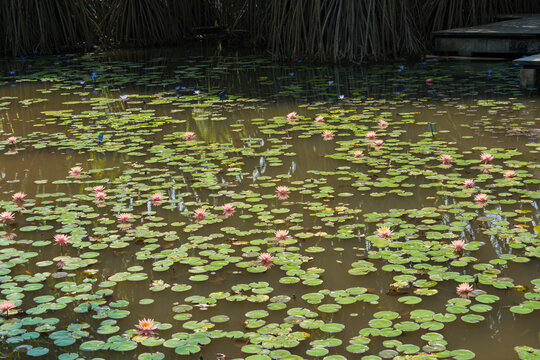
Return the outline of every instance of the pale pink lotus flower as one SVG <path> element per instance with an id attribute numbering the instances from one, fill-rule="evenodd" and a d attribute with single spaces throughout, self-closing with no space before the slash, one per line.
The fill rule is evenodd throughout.
<path id="1" fill-rule="evenodd" d="M 154 202 L 158 202 L 163 200 L 163 197 L 160 193 L 156 193 L 151 196 L 151 200 Z"/>
<path id="2" fill-rule="evenodd" d="M 128 213 L 120 213 L 117 218 L 118 222 L 122 223 L 126 223 L 132 220 L 132 214 Z"/>
<path id="3" fill-rule="evenodd" d="M 381 129 L 386 129 L 388 126 L 388 122 L 384 121 L 386 120 L 381 119 L 378 124 Z"/>
<path id="4" fill-rule="evenodd" d="M 82 171 L 83 171 L 82 167 L 78 166 L 74 167 L 72 167 L 69 172 L 69 175 L 72 176 L 76 177 L 81 175 Z"/>
<path id="5" fill-rule="evenodd" d="M 474 199 L 477 203 L 481 203 L 483 204 L 487 203 L 488 199 L 488 195 L 483 193 L 478 193 L 474 198 Z"/>
<path id="6" fill-rule="evenodd" d="M 273 256 L 269 253 L 267 252 L 263 252 L 265 253 L 260 253 L 258 256 L 258 261 L 263 264 L 271 264 L 273 260 Z"/>
<path id="7" fill-rule="evenodd" d="M 277 186 L 276 189 L 276 191 L 278 199 L 283 200 L 288 198 L 290 191 L 288 187 L 286 186 Z"/>
<path id="8" fill-rule="evenodd" d="M 363 156 L 363 152 L 362 150 L 358 150 L 354 152 L 354 158 L 359 159 L 357 158 L 362 158 Z"/>
<path id="9" fill-rule="evenodd" d="M 482 161 L 486 164 L 494 159 L 494 156 L 490 153 L 482 153 L 481 156 L 480 155 Z"/>
<path id="10" fill-rule="evenodd" d="M 69 236 L 68 236 L 64 234 L 56 234 L 54 237 L 54 242 L 55 240 L 56 244 L 61 245 L 61 246 L 66 245 L 70 242 L 69 240 Z"/>
<path id="11" fill-rule="evenodd" d="M 13 213 L 9 211 L 5 211 L 5 212 L 0 213 L 0 220 L 5 224 L 9 222 L 14 220 L 15 218 L 14 214 Z"/>
<path id="12" fill-rule="evenodd" d="M 466 179 L 463 183 L 464 188 L 471 188 L 475 186 L 475 182 L 474 179 Z"/>
<path id="13" fill-rule="evenodd" d="M 321 116 L 317 116 L 319 117 L 316 117 L 314 121 L 317 123 L 321 123 L 324 122 L 324 118 Z"/>
<path id="14" fill-rule="evenodd" d="M 15 202 L 21 202 L 25 200 L 26 194 L 23 192 L 17 192 L 13 194 L 12 199 Z"/>
<path id="15" fill-rule="evenodd" d="M 101 201 L 105 200 L 106 197 L 106 193 L 104 192 L 96 192 L 95 195 L 95 199 Z"/>
<path id="16" fill-rule="evenodd" d="M 512 178 L 516 176 L 516 174 L 514 170 L 509 170 L 507 171 L 503 174 L 504 178 Z"/>
<path id="17" fill-rule="evenodd" d="M 491 172 L 491 170 L 489 166 L 484 166 L 482 169 L 482 173 L 487 174 Z"/>
<path id="18" fill-rule="evenodd" d="M 374 145 L 377 146 L 382 146 L 384 143 L 385 142 L 381 139 L 377 139 L 376 141 L 375 139 Z"/>
<path id="19" fill-rule="evenodd" d="M 11 144 L 15 144 L 17 140 L 18 139 L 14 136 L 10 137 L 7 140 L 8 143 Z"/>
<path id="20" fill-rule="evenodd" d="M 104 192 L 104 186 L 102 185 L 98 185 L 93 187 L 93 191 L 97 193 L 100 192 Z"/>
<path id="21" fill-rule="evenodd" d="M 376 138 L 376 132 L 372 131 L 367 133 L 366 134 L 365 136 L 367 138 L 365 139 L 372 140 Z"/>
<path id="22" fill-rule="evenodd" d="M 456 291 L 458 295 L 468 295 L 472 290 L 473 292 L 473 286 L 468 283 L 462 283 L 457 286 Z"/>
<path id="23" fill-rule="evenodd" d="M 433 83 L 433 79 L 431 78 L 429 78 L 425 80 L 425 84 L 429 86 L 431 86 Z"/>
<path id="24" fill-rule="evenodd" d="M 151 336 L 155 335 L 153 330 L 157 329 L 158 326 L 154 324 L 154 320 L 152 319 L 141 319 L 143 320 L 139 320 L 139 324 L 136 324 L 135 327 L 139 329 L 138 332 L 140 335 L 147 336 Z"/>
<path id="25" fill-rule="evenodd" d="M 292 112 L 288 114 L 287 115 L 287 119 L 292 120 L 292 119 L 296 119 L 297 118 L 297 114 L 296 112 Z"/>
<path id="26" fill-rule="evenodd" d="M 184 135 L 184 139 L 187 140 L 193 140 L 195 135 L 194 132 L 185 132 Z"/>
<path id="27" fill-rule="evenodd" d="M 334 137 L 334 135 L 332 131 L 328 130 L 324 130 L 322 134 L 322 136 L 325 141 L 330 140 L 332 140 Z"/>
<path id="28" fill-rule="evenodd" d="M 222 206 L 222 210 L 224 214 L 225 215 L 229 216 L 233 214 L 235 210 L 235 208 L 232 203 L 227 203 L 223 205 Z"/>
<path id="29" fill-rule="evenodd" d="M 447 165 L 451 164 L 452 156 L 447 154 L 442 154 L 440 157 L 441 160 L 443 165 Z"/>
<path id="30" fill-rule="evenodd" d="M 284 240 L 288 238 L 289 231 L 287 230 L 279 230 L 275 231 L 275 239 L 280 240 Z"/>
<path id="31" fill-rule="evenodd" d="M 9 315 L 9 310 L 15 308 L 15 307 L 13 303 L 14 302 L 8 301 L 7 300 L 0 303 L 0 311 Z"/>
<path id="32" fill-rule="evenodd" d="M 388 227 L 381 227 L 377 229 L 378 233 L 378 236 L 384 238 L 390 237 L 394 235 L 392 230 Z"/>
<path id="33" fill-rule="evenodd" d="M 198 208 L 194 210 L 194 213 L 193 217 L 197 220 L 203 220 L 206 216 L 206 209 L 202 208 Z"/>
<path id="34" fill-rule="evenodd" d="M 465 248 L 465 244 L 466 244 L 464 240 L 455 240 L 450 243 L 452 243 L 453 251 L 456 252 L 460 252 L 464 250 Z"/>

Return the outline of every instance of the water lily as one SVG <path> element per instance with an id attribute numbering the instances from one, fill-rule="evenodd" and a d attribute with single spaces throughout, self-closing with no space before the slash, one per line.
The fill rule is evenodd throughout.
<path id="1" fill-rule="evenodd" d="M 14 136 L 10 137 L 7 140 L 8 143 L 11 144 L 15 144 L 17 140 L 18 139 Z"/>
<path id="2" fill-rule="evenodd" d="M 277 230 L 275 233 L 275 239 L 280 240 L 284 240 L 288 238 L 289 231 L 287 230 Z"/>
<path id="3" fill-rule="evenodd" d="M 102 185 L 98 185 L 93 187 L 93 191 L 97 193 L 99 192 L 103 192 L 104 190 L 104 186 Z"/>
<path id="4" fill-rule="evenodd" d="M 156 193 L 151 195 L 151 200 L 154 202 L 158 202 L 163 200 L 163 196 L 159 193 Z"/>
<path id="5" fill-rule="evenodd" d="M 266 265 L 271 264 L 273 260 L 273 256 L 269 253 L 265 252 L 264 253 L 260 253 L 258 256 L 258 261 L 264 265 Z"/>
<path id="6" fill-rule="evenodd" d="M 290 192 L 289 188 L 286 186 L 277 186 L 276 189 L 277 197 L 282 200 L 285 199 L 287 199 Z"/>
<path id="7" fill-rule="evenodd" d="M 224 214 L 225 215 L 229 216 L 232 215 L 233 212 L 234 214 L 235 208 L 232 203 L 227 203 L 222 206 L 222 210 Z"/>
<path id="8" fill-rule="evenodd" d="M 456 291 L 458 295 L 468 295 L 469 292 L 473 291 L 473 286 L 468 283 L 462 283 L 457 286 Z"/>
<path id="9" fill-rule="evenodd" d="M 332 131 L 328 130 L 324 130 L 322 134 L 322 136 L 325 141 L 330 140 L 332 140 L 334 137 L 334 135 Z"/>
<path id="10" fill-rule="evenodd" d="M 475 186 L 475 180 L 473 179 L 466 179 L 463 183 L 464 188 L 471 188 Z"/>
<path id="11" fill-rule="evenodd" d="M 376 141 L 375 139 L 374 145 L 377 146 L 382 146 L 384 143 L 385 142 L 381 139 L 377 139 Z"/>
<path id="12" fill-rule="evenodd" d="M 464 250 L 465 244 L 466 244 L 464 240 L 455 240 L 450 243 L 452 243 L 453 251 L 456 252 L 461 252 Z"/>
<path id="13" fill-rule="evenodd" d="M 387 121 L 381 119 L 378 124 L 381 129 L 386 129 L 388 126 L 388 122 L 385 122 Z"/>
<path id="14" fill-rule="evenodd" d="M 104 192 L 96 192 L 95 195 L 95 199 L 101 201 L 105 200 L 106 197 L 106 193 Z"/>
<path id="15" fill-rule="evenodd" d="M 494 156 L 490 153 L 482 153 L 480 157 L 482 161 L 486 164 L 494 159 Z"/>
<path id="16" fill-rule="evenodd" d="M 140 322 L 134 326 L 139 329 L 138 332 L 141 335 L 147 336 L 151 336 L 155 334 L 153 330 L 157 329 L 158 326 L 154 324 L 154 320 L 152 319 L 143 319 L 138 321 Z"/>
<path id="17" fill-rule="evenodd" d="M 474 199 L 477 203 L 483 203 L 483 204 L 487 203 L 488 199 L 488 195 L 483 193 L 479 193 L 481 194 L 477 194 Z"/>
<path id="18" fill-rule="evenodd" d="M 1 303 L 0 304 L 0 310 L 1 312 L 6 314 L 9 315 L 9 310 L 15 308 L 13 302 L 5 300 Z"/>
<path id="19" fill-rule="evenodd" d="M 367 138 L 365 139 L 372 140 L 376 138 L 376 132 L 372 131 L 367 133 L 366 134 L 365 136 Z"/>
<path id="20" fill-rule="evenodd" d="M 64 234 L 57 234 L 54 236 L 54 240 L 58 245 L 63 246 L 69 244 L 69 236 L 68 236 Z"/>
<path id="21" fill-rule="evenodd" d="M 5 211 L 5 212 L 0 213 L 0 220 L 5 224 L 14 220 L 15 218 L 14 214 L 13 213 L 9 211 Z"/>
<path id="22" fill-rule="evenodd" d="M 442 154 L 440 157 L 441 160 L 443 165 L 447 165 L 451 164 L 452 156 L 447 154 Z"/>
<path id="23" fill-rule="evenodd" d="M 297 118 L 297 114 L 296 112 L 292 112 L 288 114 L 286 115 L 288 116 L 286 116 L 288 120 L 296 119 Z"/>
<path id="24" fill-rule="evenodd" d="M 393 236 L 393 231 L 388 227 L 384 227 L 384 226 L 377 229 L 379 238 L 380 237 L 385 238 Z"/>
<path id="25" fill-rule="evenodd" d="M 118 222 L 122 223 L 126 223 L 132 220 L 132 214 L 128 213 L 120 213 L 117 218 Z"/>
<path id="26" fill-rule="evenodd" d="M 429 86 L 431 86 L 433 83 L 433 79 L 431 78 L 429 78 L 425 80 L 425 84 Z"/>
<path id="27" fill-rule="evenodd" d="M 21 202 L 25 200 L 26 194 L 23 192 L 15 192 L 17 193 L 13 194 L 12 199 L 14 202 Z"/>
<path id="28" fill-rule="evenodd" d="M 362 150 L 358 150 L 354 152 L 354 158 L 359 159 L 357 158 L 362 158 L 363 156 L 363 152 Z"/>
<path id="29" fill-rule="evenodd" d="M 185 132 L 184 135 L 184 139 L 187 140 L 193 140 L 195 135 L 194 132 Z"/>
<path id="30" fill-rule="evenodd" d="M 72 176 L 76 177 L 81 175 L 82 171 L 83 171 L 82 167 L 78 166 L 74 167 L 72 167 L 69 172 L 69 175 Z"/>
<path id="31" fill-rule="evenodd" d="M 516 176 L 516 174 L 514 170 L 509 170 L 507 171 L 503 174 L 504 178 L 512 178 Z"/>
<path id="32" fill-rule="evenodd" d="M 319 117 L 316 117 L 314 121 L 317 123 L 321 123 L 324 122 L 324 118 L 321 116 L 317 116 Z"/>
<path id="33" fill-rule="evenodd" d="M 206 209 L 202 208 L 198 208 L 194 210 L 194 214 L 193 217 L 197 220 L 203 220 L 206 216 Z"/>

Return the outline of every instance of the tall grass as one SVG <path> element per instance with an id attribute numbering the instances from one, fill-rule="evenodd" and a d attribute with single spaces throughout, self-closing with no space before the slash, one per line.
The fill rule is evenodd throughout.
<path id="1" fill-rule="evenodd" d="M 430 34 L 436 30 L 487 23 L 502 14 L 540 12 L 540 1 L 524 0 L 0 0 L 0 53 L 9 55 L 64 52 L 97 45 L 109 45 L 144 46 L 177 44 L 189 39 L 205 37 L 210 33 L 225 38 L 233 36 L 251 45 L 258 44 L 280 59 L 309 58 L 322 61 L 354 61 L 369 58 L 394 57 L 425 52 L 430 46 Z"/>

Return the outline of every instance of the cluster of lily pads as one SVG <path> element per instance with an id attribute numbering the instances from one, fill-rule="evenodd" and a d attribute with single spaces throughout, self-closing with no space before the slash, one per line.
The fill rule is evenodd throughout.
<path id="1" fill-rule="evenodd" d="M 459 343 L 450 327 L 471 333 L 478 327 L 493 332 L 514 321 L 534 328 L 534 312 L 540 308 L 540 278 L 535 278 L 540 253 L 537 220 L 538 186 L 534 121 L 526 121 L 528 107 L 510 96 L 521 95 L 509 74 L 517 75 L 511 65 L 498 65 L 499 72 L 469 74 L 483 85 L 473 85 L 448 71 L 452 65 L 431 61 L 413 67 L 386 65 L 338 82 L 303 64 L 287 72 L 261 57 L 190 58 L 172 70 L 162 57 L 143 62 L 105 61 L 103 54 L 18 61 L 17 70 L 2 77 L 0 156 L 2 174 L 0 204 L 0 334 L 3 354 L 24 353 L 31 357 L 55 356 L 59 359 L 118 358 L 131 351 L 139 360 L 171 358 L 181 355 L 209 358 L 282 359 L 475 359 L 470 342 Z M 506 99 L 465 101 L 459 91 L 475 91 L 479 88 L 505 90 Z M 519 339 L 514 353 L 523 359 L 537 358 L 540 351 Z M 13 88 L 23 87 L 44 97 L 22 99 Z M 435 132 L 422 115 L 424 111 L 437 126 Z M 306 101 L 291 106 L 288 97 Z M 448 112 L 468 120 L 453 121 Z M 369 84 L 379 84 L 377 97 Z M 359 87 L 362 78 L 372 81 Z"/>

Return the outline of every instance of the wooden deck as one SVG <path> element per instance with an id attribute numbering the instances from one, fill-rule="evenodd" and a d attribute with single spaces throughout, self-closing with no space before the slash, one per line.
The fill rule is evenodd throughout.
<path id="1" fill-rule="evenodd" d="M 507 55 L 511 56 L 535 54 L 540 52 L 540 14 L 527 14 L 521 15 L 515 19 L 496 22 L 484 25 L 438 31 L 433 33 L 435 40 L 435 48 L 437 53 L 442 54 L 467 56 L 482 55 Z"/>

